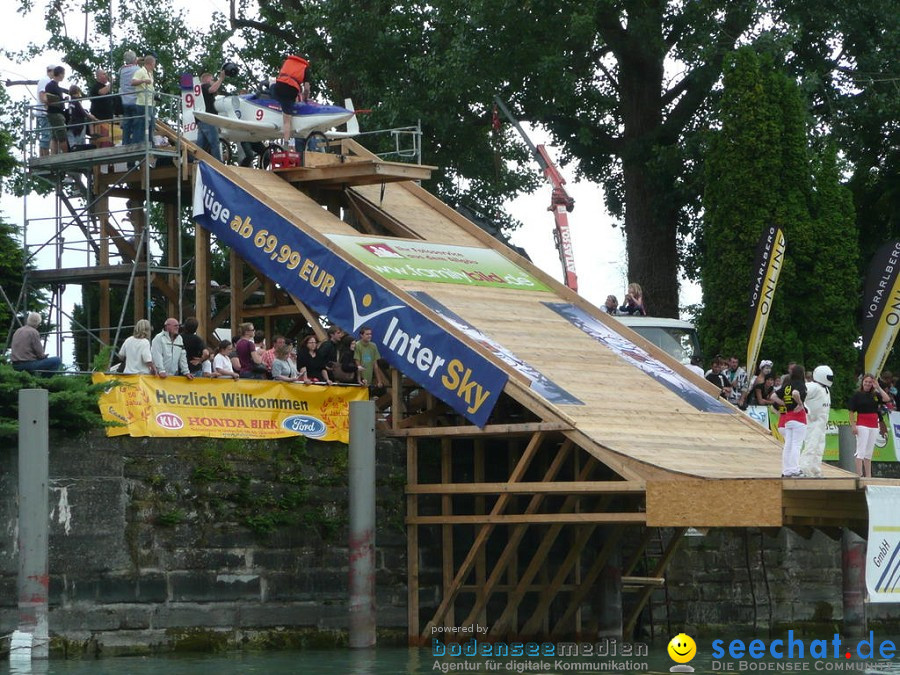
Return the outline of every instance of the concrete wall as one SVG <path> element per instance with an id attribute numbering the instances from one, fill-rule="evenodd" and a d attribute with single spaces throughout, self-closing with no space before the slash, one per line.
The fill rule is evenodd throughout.
<path id="1" fill-rule="evenodd" d="M 165 648 L 191 648 L 251 641 L 291 645 L 340 641 L 347 623 L 347 529 L 346 446 L 292 439 L 278 442 L 106 438 L 99 433 L 76 439 L 54 437 L 51 442 L 50 626 L 57 649 L 68 653 Z M 405 642 L 406 606 L 405 536 L 402 525 L 403 456 L 389 442 L 378 447 L 378 504 L 376 545 L 378 628 L 395 629 Z M 0 636 L 16 627 L 16 448 L 0 448 Z"/>

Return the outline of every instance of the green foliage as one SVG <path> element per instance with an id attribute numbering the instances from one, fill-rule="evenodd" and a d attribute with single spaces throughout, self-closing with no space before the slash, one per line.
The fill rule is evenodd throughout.
<path id="1" fill-rule="evenodd" d="M 771 60 L 748 47 L 739 51 L 727 64 L 720 116 L 722 128 L 712 136 L 706 167 L 705 217 L 702 233 L 704 305 L 699 322 L 705 352 L 744 355 L 747 347 L 749 292 L 755 246 L 764 227 L 774 223 L 785 229 L 786 257 L 760 357 L 773 360 L 778 373 L 793 359 L 811 368 L 826 362 L 838 375 L 834 401 L 842 400 L 845 389 L 853 380 L 856 352 L 853 345 L 858 336 L 855 324 L 858 286 L 856 241 L 852 231 L 854 212 L 846 188 L 842 187 L 834 147 L 811 158 L 805 124 L 806 112 L 797 85 L 776 68 Z"/>
<path id="2" fill-rule="evenodd" d="M 98 427 L 115 426 L 101 419 L 99 411 L 98 398 L 107 385 L 103 384 L 93 384 L 89 377 L 66 375 L 53 376 L 48 378 L 36 377 L 26 372 L 15 371 L 11 366 L 0 364 L 0 438 L 16 438 L 18 431 L 18 393 L 20 389 L 31 388 L 41 388 L 49 390 L 49 426 L 51 430 L 77 433 Z"/>

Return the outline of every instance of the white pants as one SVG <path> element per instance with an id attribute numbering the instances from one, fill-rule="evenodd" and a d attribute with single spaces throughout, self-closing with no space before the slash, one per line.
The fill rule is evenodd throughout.
<path id="1" fill-rule="evenodd" d="M 873 455 L 875 443 L 880 434 L 878 427 L 874 428 L 861 426 L 857 426 L 856 447 L 855 457 L 858 459 L 871 459 Z"/>
<path id="2" fill-rule="evenodd" d="M 799 476 L 801 472 L 799 465 L 800 452 L 806 433 L 807 425 L 801 422 L 794 420 L 789 420 L 781 430 L 784 441 L 782 474 L 786 476 Z"/>
<path id="3" fill-rule="evenodd" d="M 826 435 L 827 417 L 815 418 L 809 415 L 807 430 L 800 460 L 801 470 L 808 475 L 821 475 L 821 468 L 826 442 Z"/>

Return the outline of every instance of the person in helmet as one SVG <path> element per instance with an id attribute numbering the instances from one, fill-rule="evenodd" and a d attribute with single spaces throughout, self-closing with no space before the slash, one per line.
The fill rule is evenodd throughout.
<path id="1" fill-rule="evenodd" d="M 822 477 L 822 460 L 825 448 L 826 436 L 826 430 L 831 404 L 830 388 L 833 384 L 833 371 L 828 365 L 819 365 L 814 369 L 811 382 L 807 384 L 807 395 L 805 401 L 807 412 L 807 432 L 800 459 L 800 468 L 805 476 L 814 477 Z"/>

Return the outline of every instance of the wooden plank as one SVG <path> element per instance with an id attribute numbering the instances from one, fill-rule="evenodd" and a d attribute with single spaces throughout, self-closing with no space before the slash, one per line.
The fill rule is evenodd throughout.
<path id="1" fill-rule="evenodd" d="M 473 442 L 473 480 L 478 484 L 483 484 L 485 479 L 485 446 L 483 438 L 475 438 Z M 487 576 L 487 557 L 485 547 L 481 547 L 477 553 L 475 565 L 475 577 L 478 590 L 476 601 L 484 605 L 484 586 Z M 480 495 L 474 498 L 474 513 L 479 514 L 485 513 L 485 497 Z M 487 613 L 485 608 L 477 616 L 478 625 L 487 625 Z"/>
<path id="2" fill-rule="evenodd" d="M 643 587 L 648 586 L 656 588 L 661 588 L 665 586 L 666 580 L 664 577 L 629 576 L 628 576 L 622 576 L 621 579 L 623 586 Z"/>
<path id="3" fill-rule="evenodd" d="M 210 314 L 211 277 L 210 254 L 211 246 L 209 230 L 195 223 L 195 247 L 194 251 L 195 263 L 195 283 L 194 287 L 195 297 L 195 315 L 198 321 L 197 334 L 205 337 L 207 344 L 211 345 L 214 332 L 209 320 Z M 211 351 L 216 354 L 215 346 Z"/>
<path id="4" fill-rule="evenodd" d="M 230 308 L 230 328 L 233 335 L 239 334 L 239 327 L 243 320 L 243 307 L 245 295 L 243 289 L 244 284 L 243 271 L 243 261 L 232 248 L 229 255 L 230 272 L 230 286 L 232 290 Z"/>
<path id="5" fill-rule="evenodd" d="M 250 319 L 260 317 L 291 316 L 295 316 L 300 315 L 300 310 L 293 304 L 288 305 L 264 304 L 262 305 L 250 305 L 245 307 L 241 313 L 243 318 Z"/>
<path id="6" fill-rule="evenodd" d="M 653 590 L 653 586 L 646 585 L 639 593 L 637 598 L 632 606 L 631 612 L 624 623 L 623 632 L 623 636 L 630 640 L 636 624 L 641 612 L 649 599 Z M 673 536 L 653 570 L 652 576 L 662 578 L 669 563 L 672 557 L 679 547 L 684 538 L 685 528 L 679 528 L 673 535 Z"/>
<path id="7" fill-rule="evenodd" d="M 418 181 L 430 179 L 432 173 L 437 167 L 396 162 L 386 162 L 380 161 L 356 161 L 342 164 L 284 170 L 277 172 L 279 176 L 289 183 L 315 183 L 321 186 L 343 186 L 347 184 L 356 185 L 375 183 L 379 184 L 391 181 Z"/>
<path id="8" fill-rule="evenodd" d="M 483 495 L 509 493 L 524 494 L 599 494 L 607 493 L 622 494 L 644 494 L 645 484 L 639 481 L 575 481 L 534 482 L 510 483 L 506 482 L 421 484 L 414 486 L 407 486 L 407 493 L 424 494 L 470 494 Z"/>
<path id="9" fill-rule="evenodd" d="M 480 428 L 473 425 L 446 427 L 428 427 L 408 429 L 399 429 L 388 431 L 385 435 L 395 437 L 483 437 L 496 436 L 527 435 L 537 432 L 544 432 L 565 431 L 572 428 L 563 423 L 551 422 L 536 422 L 534 423 L 508 424 L 493 424 Z"/>
<path id="10" fill-rule="evenodd" d="M 779 527 L 782 523 L 782 491 L 780 479 L 766 480 L 708 480 L 699 479 L 687 481 L 647 481 L 647 526 L 660 527 L 703 526 L 708 527 L 743 527 L 764 526 Z"/>

